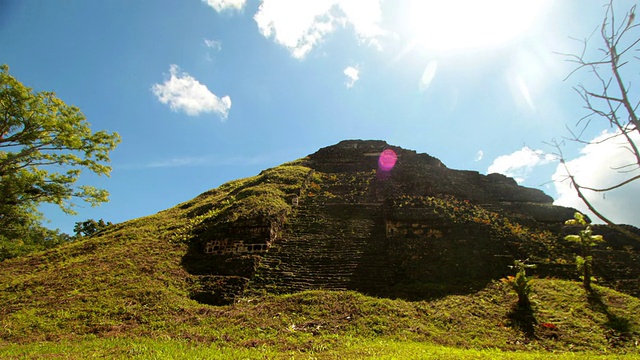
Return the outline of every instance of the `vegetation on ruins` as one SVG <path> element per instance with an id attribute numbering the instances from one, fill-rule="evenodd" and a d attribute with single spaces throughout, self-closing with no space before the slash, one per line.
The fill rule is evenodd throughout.
<path id="1" fill-rule="evenodd" d="M 341 224 L 359 224 L 357 217 L 351 221 L 345 209 L 375 195 L 376 172 L 366 171 L 347 174 L 312 171 L 311 163 L 306 159 L 266 170 L 254 177 L 233 181 L 158 214 L 114 225 L 65 246 L 0 263 L 0 357 L 65 355 L 79 357 L 98 355 L 113 357 L 281 357 L 377 357 L 392 354 L 402 357 L 419 357 L 438 352 L 448 357 L 525 358 L 571 350 L 592 357 L 637 352 L 635 343 L 640 338 L 639 299 L 593 284 L 599 300 L 590 299 L 578 283 L 565 280 L 532 277 L 522 273 L 531 311 L 525 316 L 514 316 L 511 285 L 495 278 L 482 287 L 458 293 L 459 287 L 443 285 L 438 295 L 412 301 L 370 296 L 352 291 L 305 291 L 292 294 L 244 293 L 225 306 L 210 306 L 194 300 L 192 293 L 203 290 L 198 274 L 187 272 L 185 255 L 195 244 L 227 226 L 257 217 L 284 221 L 284 230 L 297 225 L 296 218 L 313 213 L 307 225 L 320 232 L 331 227 L 335 220 L 346 217 Z M 525 227 L 518 218 L 450 197 L 400 196 L 389 202 L 387 211 L 402 217 L 403 211 L 427 211 L 445 225 L 474 230 L 477 242 L 486 237 L 514 245 L 515 251 L 542 254 L 552 247 L 554 234 L 536 229 L 532 221 Z M 443 250 L 454 249 L 450 234 L 410 227 L 416 231 L 424 231 L 424 237 L 407 236 L 406 250 L 418 256 L 420 242 L 444 246 Z M 362 236 L 346 228 L 330 230 L 347 237 Z M 223 264 L 233 259 L 232 255 L 215 257 Z M 538 264 L 562 259 L 536 257 Z M 322 210 L 324 205 L 339 212 L 332 215 Z M 292 196 L 301 198 L 298 207 L 292 206 Z M 554 253 L 566 261 L 570 260 L 563 251 Z M 460 253 L 471 251 L 472 243 Z"/>

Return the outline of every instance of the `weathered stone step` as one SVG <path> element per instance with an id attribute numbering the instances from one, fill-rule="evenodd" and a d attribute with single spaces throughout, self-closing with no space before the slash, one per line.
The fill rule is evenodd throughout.
<path id="1" fill-rule="evenodd" d="M 259 266 L 254 286 L 277 292 L 291 292 L 309 289 L 380 289 L 386 286 L 384 279 L 376 274 L 383 274 L 386 270 L 384 256 L 377 248 L 384 249 L 384 230 L 382 226 L 382 218 L 381 203 L 371 203 L 333 204 L 328 201 L 302 196 L 286 226 L 281 237 L 274 242 Z M 372 241 L 379 241 L 372 251 Z"/>

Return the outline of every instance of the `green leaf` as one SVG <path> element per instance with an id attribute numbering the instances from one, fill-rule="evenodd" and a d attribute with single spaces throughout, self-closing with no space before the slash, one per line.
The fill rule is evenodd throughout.
<path id="1" fill-rule="evenodd" d="M 581 237 L 577 235 L 567 235 L 566 237 L 565 235 L 565 240 L 573 242 L 577 242 L 577 243 L 581 242 Z"/>

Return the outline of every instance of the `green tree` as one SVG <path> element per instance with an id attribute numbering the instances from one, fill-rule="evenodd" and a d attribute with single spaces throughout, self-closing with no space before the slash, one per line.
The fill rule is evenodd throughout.
<path id="1" fill-rule="evenodd" d="M 86 237 L 91 236 L 99 232 L 112 225 L 114 225 L 110 222 L 106 222 L 102 219 L 96 221 L 91 219 L 80 222 L 76 222 L 74 227 L 75 237 Z"/>
<path id="2" fill-rule="evenodd" d="M 37 210 L 41 203 L 57 204 L 65 213 L 74 214 L 75 199 L 80 199 L 94 206 L 108 200 L 108 191 L 90 186 L 80 186 L 75 183 L 84 169 L 99 175 L 109 175 L 112 168 L 104 164 L 109 162 L 109 154 L 121 140 L 118 134 L 104 131 L 93 132 L 85 117 L 77 107 L 67 105 L 52 92 L 35 92 L 10 75 L 8 65 L 0 65 L 0 241 L 23 241 L 29 237 L 28 231 L 36 229 L 43 216 Z"/>
<path id="3" fill-rule="evenodd" d="M 591 291 L 593 258 L 591 252 L 591 248 L 604 241 L 603 237 L 600 235 L 594 235 L 591 228 L 581 213 L 576 212 L 573 219 L 567 220 L 564 224 L 571 225 L 577 225 L 583 227 L 583 229 L 579 231 L 579 235 L 569 235 L 565 236 L 565 240 L 580 244 L 582 251 L 582 256 L 576 256 L 576 264 L 582 278 L 585 290 Z"/>

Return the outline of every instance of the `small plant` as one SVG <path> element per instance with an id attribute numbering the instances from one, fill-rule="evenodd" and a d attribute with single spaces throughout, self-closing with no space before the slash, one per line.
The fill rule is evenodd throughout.
<path id="1" fill-rule="evenodd" d="M 585 290 L 590 291 L 591 289 L 592 273 L 593 259 L 590 248 L 604 241 L 603 237 L 600 235 L 593 235 L 591 228 L 585 219 L 583 214 L 576 212 L 573 219 L 568 220 L 564 223 L 567 225 L 576 225 L 584 227 L 582 230 L 580 230 L 578 235 L 569 235 L 565 236 L 565 240 L 577 243 L 581 246 L 582 252 L 582 256 L 576 256 L 576 264 L 578 271 L 582 274 L 581 276 Z"/>
<path id="2" fill-rule="evenodd" d="M 509 267 L 517 270 L 516 275 L 514 276 L 509 276 L 500 280 L 504 283 L 508 284 L 518 295 L 518 307 L 523 308 L 529 308 L 531 304 L 530 303 L 529 296 L 531 292 L 531 285 L 530 281 L 533 278 L 526 275 L 526 268 L 535 268 L 536 266 L 532 264 L 528 264 L 524 261 L 519 260 L 515 260 L 513 265 Z"/>

